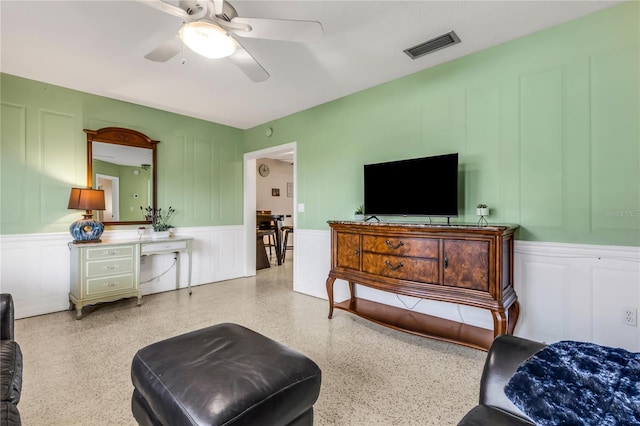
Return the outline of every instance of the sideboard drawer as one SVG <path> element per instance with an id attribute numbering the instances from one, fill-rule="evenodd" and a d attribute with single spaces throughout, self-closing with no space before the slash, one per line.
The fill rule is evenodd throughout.
<path id="1" fill-rule="evenodd" d="M 116 259 L 112 259 L 101 261 L 87 262 L 87 270 L 86 277 L 91 277 L 126 273 L 133 272 L 133 260 L 130 256 L 129 258 Z"/>
<path id="2" fill-rule="evenodd" d="M 134 289 L 136 288 L 136 284 L 133 274 L 127 274 L 123 275 L 120 275 L 97 278 L 90 279 L 86 281 L 86 296 L 90 297 L 110 293 L 116 293 L 123 290 Z"/>
<path id="3" fill-rule="evenodd" d="M 187 249 L 187 241 L 171 241 L 173 242 L 150 243 L 146 243 L 142 244 L 141 251 L 142 255 L 158 253 L 168 253 Z"/>
<path id="4" fill-rule="evenodd" d="M 427 283 L 438 283 L 438 263 L 436 259 L 395 256 L 385 255 L 370 253 L 365 253 L 363 259 L 363 272 L 375 275 Z"/>
<path id="5" fill-rule="evenodd" d="M 134 246 L 130 245 L 125 245 L 121 246 L 114 246 L 95 248 L 86 248 L 86 259 L 88 260 L 108 258 L 119 257 L 131 257 L 134 253 Z"/>
<path id="6" fill-rule="evenodd" d="M 428 238 L 413 238 L 397 237 L 392 235 L 388 236 L 379 236 L 363 235 L 363 250 L 368 252 L 381 253 L 385 253 L 402 256 L 410 256 L 432 258 L 438 258 L 438 252 L 439 240 Z"/>

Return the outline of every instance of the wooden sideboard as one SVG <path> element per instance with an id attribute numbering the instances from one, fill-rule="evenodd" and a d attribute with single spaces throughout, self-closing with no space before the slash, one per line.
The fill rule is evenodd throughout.
<path id="1" fill-rule="evenodd" d="M 519 306 L 513 284 L 513 248 L 515 225 L 498 226 L 456 225 L 433 225 L 429 224 L 337 221 L 329 221 L 331 232 L 331 269 L 326 283 L 329 302 L 329 318 L 332 318 L 334 308 L 341 309 L 386 326 L 419 335 L 457 343 L 487 351 L 494 338 L 500 334 L 512 334 L 519 316 Z M 493 318 L 493 330 L 449 320 L 360 298 L 356 294 L 355 284 L 397 294 L 471 306 L 490 310 Z M 333 288 L 336 278 L 349 283 L 350 299 L 334 304 Z"/>

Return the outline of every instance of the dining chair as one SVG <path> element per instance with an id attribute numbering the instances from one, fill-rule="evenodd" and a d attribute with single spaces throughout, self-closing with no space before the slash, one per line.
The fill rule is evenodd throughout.
<path id="1" fill-rule="evenodd" d="M 273 251 L 276 247 L 275 233 L 277 230 L 277 225 L 274 220 L 262 221 L 259 220 L 257 224 L 257 231 L 272 231 L 263 234 L 267 237 L 267 241 L 264 245 L 269 248 L 269 258 L 271 259 L 273 255 Z M 271 210 L 257 210 L 257 215 L 268 215 L 272 214 Z"/>
<path id="2" fill-rule="evenodd" d="M 288 245 L 288 241 L 289 235 L 294 233 L 294 227 L 292 226 L 284 226 L 283 225 L 282 230 L 284 234 L 284 239 L 282 255 L 282 263 L 286 262 L 285 261 L 286 255 L 286 251 L 289 250 L 293 250 L 294 246 L 293 245 L 293 241 L 291 245 Z"/>

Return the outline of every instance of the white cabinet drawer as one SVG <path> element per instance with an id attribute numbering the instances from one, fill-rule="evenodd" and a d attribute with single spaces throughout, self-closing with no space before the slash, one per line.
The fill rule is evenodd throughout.
<path id="1" fill-rule="evenodd" d="M 90 248 L 86 249 L 86 259 L 88 260 L 108 258 L 119 257 L 131 257 L 134 252 L 134 245 L 124 245 L 122 246 L 114 246 L 95 248 Z"/>
<path id="2" fill-rule="evenodd" d="M 87 262 L 87 267 L 86 276 L 91 277 L 109 275 L 127 273 L 131 273 L 134 267 L 133 260 L 130 256 L 129 258 L 113 259 L 99 261 Z"/>
<path id="3" fill-rule="evenodd" d="M 104 240 L 99 244 L 84 245 L 78 244 L 70 245 L 71 253 L 70 284 L 69 300 L 75 307 L 77 320 L 82 318 L 83 307 L 91 304 L 110 302 L 129 297 L 137 297 L 139 305 L 142 295 L 139 287 L 140 261 L 140 240 L 124 240 L 116 241 Z"/>
<path id="4" fill-rule="evenodd" d="M 161 253 L 167 253 L 184 250 L 187 248 L 187 241 L 175 241 L 171 242 L 152 243 L 142 244 L 141 251 L 142 255 L 148 254 Z"/>
<path id="5" fill-rule="evenodd" d="M 133 274 L 126 274 L 124 275 L 119 275 L 90 279 L 86 281 L 86 296 L 89 297 L 111 293 L 117 293 L 123 290 L 130 289 L 135 289 L 135 282 Z"/>

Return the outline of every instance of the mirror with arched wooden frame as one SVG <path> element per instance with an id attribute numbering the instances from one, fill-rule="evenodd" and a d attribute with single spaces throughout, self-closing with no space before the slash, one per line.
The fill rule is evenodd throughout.
<path id="1" fill-rule="evenodd" d="M 105 189 L 105 202 L 107 209 L 103 212 L 96 212 L 97 219 L 107 225 L 147 224 L 151 222 L 144 219 L 144 213 L 140 208 L 144 209 L 150 206 L 155 210 L 157 206 L 157 152 L 156 147 L 159 141 L 153 140 L 144 134 L 130 129 L 114 127 L 108 127 L 97 130 L 83 129 L 87 136 L 87 187 Z"/>

